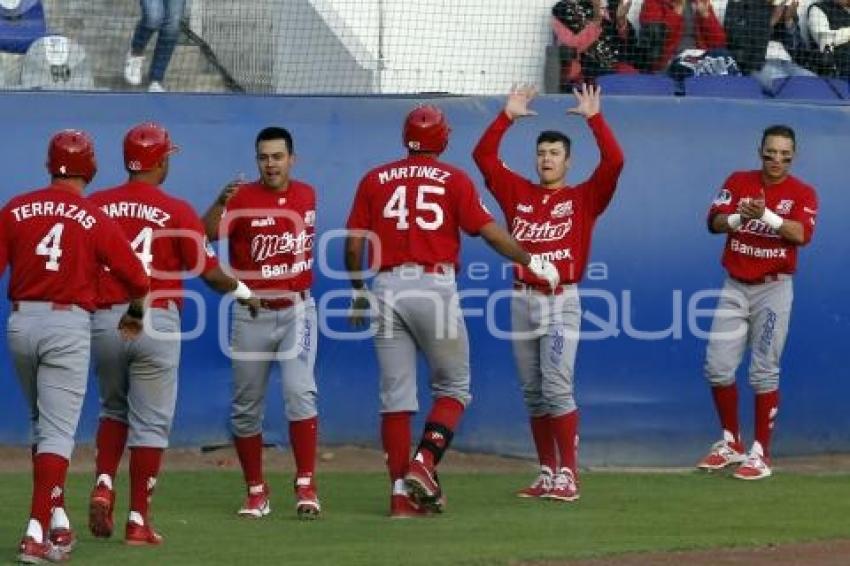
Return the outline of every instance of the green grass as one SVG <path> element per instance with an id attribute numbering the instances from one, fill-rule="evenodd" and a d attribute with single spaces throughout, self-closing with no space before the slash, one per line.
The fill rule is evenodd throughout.
<path id="1" fill-rule="evenodd" d="M 519 560 L 576 558 L 626 552 L 757 545 L 829 538 L 850 538 L 850 524 L 847 520 L 850 477 L 779 474 L 764 482 L 742 482 L 718 475 L 586 473 L 582 478 L 582 499 L 574 504 L 516 499 L 512 491 L 531 479 L 526 475 L 504 474 L 445 475 L 443 481 L 448 497 L 448 512 L 436 518 L 392 522 L 386 516 L 388 502 L 387 483 L 383 474 L 328 473 L 320 476 L 324 518 L 314 522 L 299 522 L 294 516 L 289 477 L 271 474 L 273 514 L 260 522 L 236 518 L 234 514 L 243 494 L 240 475 L 230 472 L 169 472 L 161 476 L 154 505 L 155 523 L 167 540 L 161 548 L 127 548 L 120 542 L 126 510 L 126 473 L 119 480 L 118 536 L 106 541 L 93 539 L 86 530 L 86 505 L 91 476 L 72 475 L 68 484 L 68 509 L 80 539 L 72 562 L 85 565 L 287 564 L 390 565 L 505 564 Z M 31 481 L 29 474 L 0 474 L 0 559 L 12 559 L 27 516 Z"/>

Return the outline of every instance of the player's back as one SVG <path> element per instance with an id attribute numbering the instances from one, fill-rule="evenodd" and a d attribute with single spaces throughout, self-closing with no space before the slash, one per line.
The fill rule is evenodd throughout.
<path id="1" fill-rule="evenodd" d="M 9 287 L 9 298 L 15 301 L 50 301 L 63 304 L 77 304 L 91 311 L 95 298 L 95 288 L 91 283 L 100 271 L 104 244 L 97 240 L 109 237 L 114 233 L 102 226 L 109 221 L 94 206 L 74 190 L 61 184 L 54 185 L 18 196 L 9 201 L 0 214 L 7 258 L 12 270 Z"/>
<path id="2" fill-rule="evenodd" d="M 361 181 L 348 225 L 350 229 L 372 230 L 380 243 L 380 250 L 372 250 L 381 267 L 391 267 L 407 263 L 416 263 L 424 265 L 457 263 L 460 244 L 460 230 L 475 234 L 481 226 L 481 204 L 471 180 L 462 170 L 431 157 L 415 155 L 374 168 Z"/>
<path id="3" fill-rule="evenodd" d="M 174 300 L 178 305 L 182 303 L 182 275 L 185 270 L 195 274 L 203 273 L 211 267 L 210 263 L 215 261 L 208 250 L 200 219 L 188 203 L 167 193 L 158 186 L 138 181 L 132 181 L 119 186 L 94 193 L 89 199 L 120 226 L 135 253 L 151 277 L 152 305 L 157 306 L 165 305 L 170 300 Z M 107 270 L 99 276 L 99 306 L 105 306 L 127 302 L 124 290 Z"/>

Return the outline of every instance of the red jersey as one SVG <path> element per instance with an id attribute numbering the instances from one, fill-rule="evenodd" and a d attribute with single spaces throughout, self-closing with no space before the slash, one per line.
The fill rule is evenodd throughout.
<path id="1" fill-rule="evenodd" d="M 103 266 L 109 267 L 131 298 L 142 298 L 148 290 L 148 277 L 118 227 L 74 189 L 61 183 L 56 183 L 48 187 L 15 197 L 0 211 L 0 275 L 9 264 L 11 271 L 8 295 L 11 301 L 48 301 L 56 303 L 77 305 L 89 311 L 95 310 L 97 293 L 95 282 Z"/>
<path id="2" fill-rule="evenodd" d="M 151 307 L 162 307 L 173 301 L 178 307 L 182 306 L 183 272 L 188 270 L 194 274 L 205 273 L 217 266 L 218 262 L 207 242 L 201 220 L 189 204 L 166 193 L 159 187 L 138 181 L 131 181 L 123 185 L 95 193 L 88 199 L 121 227 L 133 250 L 151 277 L 150 291 L 152 295 Z M 103 270 L 98 279 L 98 307 L 103 308 L 130 301 L 127 292 L 111 271 Z"/>
<path id="3" fill-rule="evenodd" d="M 285 190 L 275 191 L 258 182 L 241 185 L 228 202 L 221 220 L 222 234 L 229 238 L 230 262 L 240 278 L 254 291 L 266 291 L 273 295 L 277 292 L 299 292 L 309 289 L 312 283 L 313 250 L 316 216 L 316 203 L 314 190 L 310 185 L 291 179 Z"/>
<path id="4" fill-rule="evenodd" d="M 460 247 L 460 230 L 475 236 L 482 227 L 494 220 L 484 207 L 470 177 L 461 170 L 429 156 L 416 155 L 380 166 L 365 174 L 359 184 L 347 224 L 349 230 L 365 230 L 373 232 L 380 243 L 380 250 L 370 246 L 370 265 L 385 269 L 407 263 L 426 265 L 449 264 L 457 266 Z"/>
<path id="5" fill-rule="evenodd" d="M 582 279 L 590 249 L 592 232 L 597 217 L 605 210 L 613 196 L 624 162 L 623 154 L 614 136 L 600 113 L 587 120 L 599 148 L 601 156 L 600 162 L 588 180 L 574 187 L 566 186 L 550 191 L 515 173 L 505 166 L 498 156 L 500 141 L 513 121 L 502 111 L 485 132 L 473 152 L 473 156 L 485 179 L 486 185 L 495 197 L 504 213 L 513 237 L 530 253 L 540 255 L 554 264 L 560 275 L 561 283 L 576 283 Z M 515 266 L 516 279 L 533 286 L 548 287 L 547 283 L 520 266 Z"/>
<path id="6" fill-rule="evenodd" d="M 759 199 L 763 188 L 767 208 L 783 218 L 800 222 L 804 232 L 804 244 L 809 242 L 813 234 L 818 206 L 816 193 L 813 188 L 791 175 L 780 183 L 767 185 L 763 182 L 760 170 L 733 173 L 726 181 L 711 206 L 708 215 L 709 227 L 716 214 L 732 214 L 736 212 L 739 202 L 745 198 Z M 798 246 L 783 239 L 775 230 L 759 219 L 751 219 L 734 232 L 728 234 L 721 262 L 731 277 L 746 282 L 758 282 L 768 275 L 794 273 L 796 269 Z"/>

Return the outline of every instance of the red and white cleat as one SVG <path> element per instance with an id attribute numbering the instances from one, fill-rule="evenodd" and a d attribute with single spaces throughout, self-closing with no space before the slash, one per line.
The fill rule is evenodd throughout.
<path id="1" fill-rule="evenodd" d="M 418 505 L 406 494 L 393 494 L 391 498 L 390 513 L 390 517 L 394 519 L 404 519 L 426 517 L 432 514 L 427 509 Z"/>
<path id="2" fill-rule="evenodd" d="M 249 486 L 246 498 L 242 506 L 238 511 L 239 516 L 254 518 L 263 518 L 271 512 L 269 500 L 270 491 L 266 483 L 251 486 Z"/>
<path id="3" fill-rule="evenodd" d="M 516 492 L 516 496 L 523 498 L 544 498 L 553 489 L 554 478 L 552 470 L 547 466 L 541 466 L 539 475 L 531 485 Z"/>
<path id="4" fill-rule="evenodd" d="M 442 490 L 435 470 L 428 467 L 423 463 L 415 459 L 410 462 L 407 474 L 405 476 L 404 481 L 408 492 L 413 502 L 429 511 L 437 513 L 443 512 L 444 502 Z"/>
<path id="5" fill-rule="evenodd" d="M 743 447 L 740 443 L 735 441 L 732 435 L 724 431 L 724 438 L 714 443 L 711 448 L 709 453 L 698 463 L 697 468 L 704 470 L 718 470 L 734 464 L 741 464 L 746 458 Z"/>
<path id="6" fill-rule="evenodd" d="M 565 502 L 571 502 L 579 499 L 579 495 L 578 486 L 573 471 L 565 467 L 560 469 L 559 473 L 554 476 L 553 487 L 544 497 L 548 499 Z"/>
<path id="7" fill-rule="evenodd" d="M 69 560 L 70 557 L 68 553 L 63 551 L 54 545 L 48 540 L 42 543 L 37 542 L 32 536 L 25 536 L 21 541 L 18 548 L 18 562 L 26 564 L 37 564 L 45 562 L 63 562 Z"/>
<path id="8" fill-rule="evenodd" d="M 317 487 L 312 477 L 302 477 L 295 480 L 296 511 L 299 519 L 306 520 L 311 520 L 319 518 L 321 511 L 321 507 L 317 493 Z"/>
<path id="9" fill-rule="evenodd" d="M 101 538 L 107 538 L 111 536 L 114 530 L 113 513 L 115 497 L 115 492 L 102 483 L 98 483 L 91 492 L 89 504 L 89 529 L 93 536 Z"/>
<path id="10" fill-rule="evenodd" d="M 146 521 L 143 525 L 132 518 L 126 523 L 125 534 L 125 544 L 133 546 L 161 545 L 164 541 L 163 537 Z"/>
<path id="11" fill-rule="evenodd" d="M 74 531 L 70 528 L 54 528 L 49 531 L 49 541 L 62 552 L 66 553 L 70 553 L 73 549 L 77 541 Z"/>
<path id="12" fill-rule="evenodd" d="M 772 472 L 767 459 L 763 455 L 761 451 L 754 446 L 744 462 L 736 471 L 733 475 L 734 478 L 745 480 L 757 480 L 764 479 L 771 476 Z"/>

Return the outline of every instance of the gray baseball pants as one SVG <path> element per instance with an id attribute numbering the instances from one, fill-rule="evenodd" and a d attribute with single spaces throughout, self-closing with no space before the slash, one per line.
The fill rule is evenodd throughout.
<path id="1" fill-rule="evenodd" d="M 181 346 L 180 335 L 180 315 L 175 305 L 168 309 L 152 308 L 148 310 L 147 328 L 138 338 L 128 341 L 122 338 L 117 329 L 120 318 L 127 310 L 127 304 L 119 304 L 107 309 L 98 310 L 92 317 L 92 347 L 99 386 L 101 409 L 100 416 L 129 424 L 128 446 L 166 448 L 174 415 L 177 395 L 178 371 Z"/>
<path id="2" fill-rule="evenodd" d="M 781 357 L 787 337 L 793 298 L 793 286 L 791 276 L 780 276 L 780 280 L 754 285 L 748 285 L 727 277 L 712 323 L 704 368 L 705 375 L 712 386 L 723 386 L 732 384 L 746 348 L 750 347 L 751 357 L 748 374 L 750 383 L 757 393 L 770 393 L 778 388 Z"/>
<path id="3" fill-rule="evenodd" d="M 512 330 L 514 334 L 513 350 L 523 397 L 530 416 L 534 417 L 546 415 L 559 416 L 570 413 L 577 408 L 574 396 L 574 369 L 580 331 L 581 309 L 578 288 L 574 285 L 563 286 L 563 292 L 556 295 L 545 295 L 533 290 L 516 290 L 511 303 Z"/>
<path id="4" fill-rule="evenodd" d="M 261 433 L 265 407 L 265 399 L 272 361 L 277 361 L 280 365 L 285 414 L 288 421 L 298 421 L 317 416 L 317 390 L 314 372 L 317 344 L 317 314 L 314 299 L 308 298 L 290 307 L 274 310 L 262 308 L 256 318 L 252 318 L 248 307 L 238 304 L 234 304 L 231 342 L 234 372 L 231 423 L 233 434 L 239 437 L 253 436 Z"/>
<path id="5" fill-rule="evenodd" d="M 32 441 L 38 453 L 53 453 L 70 460 L 75 444 L 74 439 L 86 390 L 90 358 L 90 313 L 79 307 L 71 307 L 67 310 L 54 310 L 52 302 L 15 302 L 7 326 L 8 344 L 19 382 L 30 409 Z"/>
<path id="6" fill-rule="evenodd" d="M 471 401 L 468 335 L 459 302 L 454 274 L 451 269 L 442 274 L 423 273 L 421 266 L 407 265 L 376 275 L 371 291 L 376 299 L 378 312 L 375 345 L 380 368 L 380 396 L 381 412 L 416 412 L 418 408 L 416 370 L 418 349 L 424 353 L 431 371 L 430 384 L 433 397 L 451 397 L 466 405 Z"/>

